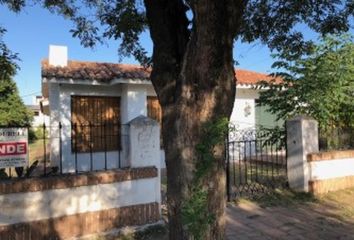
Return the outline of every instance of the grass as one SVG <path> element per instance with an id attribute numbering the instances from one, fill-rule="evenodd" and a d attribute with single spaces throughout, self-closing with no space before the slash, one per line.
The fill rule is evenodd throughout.
<path id="1" fill-rule="evenodd" d="M 331 212 L 336 215 L 344 219 L 348 219 L 349 218 L 354 220 L 354 188 L 350 188 L 350 189 L 343 190 L 329 193 L 318 197 L 318 201 Z"/>
<path id="2" fill-rule="evenodd" d="M 244 202 L 245 201 L 249 201 L 256 202 L 260 206 L 264 208 L 267 207 L 280 206 L 287 207 L 296 206 L 297 204 L 312 203 L 319 201 L 311 194 L 309 193 L 301 193 L 292 191 L 288 189 L 275 189 L 275 190 L 268 193 L 262 194 L 259 195 L 251 199 L 247 198 L 242 198 L 242 197 L 236 200 L 236 203 Z"/>
<path id="3" fill-rule="evenodd" d="M 40 139 L 35 141 L 34 142 L 29 144 L 29 162 L 31 165 L 34 161 L 38 160 L 40 162 L 42 162 L 44 159 L 44 144 L 43 139 Z M 47 146 L 46 153 L 49 158 L 49 152 L 48 139 L 47 142 Z"/>
<path id="4" fill-rule="evenodd" d="M 128 230 L 124 231 L 117 236 L 112 235 L 102 236 L 95 236 L 87 238 L 88 237 L 86 237 L 81 240 L 167 240 L 168 238 L 168 231 L 166 226 L 164 225 L 153 225 L 142 230 L 134 231 L 128 229 Z"/>

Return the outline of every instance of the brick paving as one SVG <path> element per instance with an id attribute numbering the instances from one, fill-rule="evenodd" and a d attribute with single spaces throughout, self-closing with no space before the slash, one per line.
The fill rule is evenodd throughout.
<path id="1" fill-rule="evenodd" d="M 311 205 L 284 207 L 278 207 L 260 208 L 257 204 L 250 202 L 244 202 L 237 205 L 230 204 L 227 208 L 227 221 L 226 234 L 227 240 L 241 240 L 245 239 L 249 240 L 262 239 L 260 240 L 275 239 L 298 240 L 354 240 L 354 219 L 341 219 L 315 204 Z"/>

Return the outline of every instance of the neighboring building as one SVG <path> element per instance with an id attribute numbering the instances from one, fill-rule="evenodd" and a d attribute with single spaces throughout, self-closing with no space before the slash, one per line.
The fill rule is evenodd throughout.
<path id="1" fill-rule="evenodd" d="M 44 114 L 42 111 L 41 106 L 41 102 L 43 99 L 43 97 L 41 96 L 35 96 L 33 99 L 32 104 L 30 105 L 26 105 L 28 109 L 30 109 L 33 113 L 33 117 L 32 126 L 35 127 L 43 126 L 44 123 L 47 127 L 49 124 L 49 116 Z"/>
<path id="2" fill-rule="evenodd" d="M 269 128 L 283 124 L 283 121 L 276 121 L 276 117 L 270 113 L 266 111 L 266 107 L 262 106 L 256 106 L 259 96 L 260 90 L 255 88 L 258 82 L 262 80 L 271 81 L 273 78 L 265 74 L 247 70 L 236 69 L 237 87 L 236 100 L 235 98 L 234 107 L 230 121 L 235 124 L 238 130 L 252 130 L 261 127 L 265 127 Z"/>
<path id="3" fill-rule="evenodd" d="M 125 166 L 125 154 L 124 150 L 125 132 L 124 125 L 139 115 L 145 115 L 161 122 L 161 109 L 150 79 L 150 72 L 142 67 L 135 65 L 106 63 L 75 61 L 68 61 L 67 47 L 59 46 L 50 46 L 49 59 L 42 62 L 42 93 L 45 98 L 42 102 L 44 112 L 50 116 L 51 135 L 51 160 L 58 161 L 59 155 L 62 159 L 63 167 L 67 171 L 71 171 L 75 162 L 82 171 L 88 170 L 90 167 L 85 159 L 90 158 L 100 159 L 104 157 L 108 159 L 108 168 L 117 167 L 117 158 L 124 160 L 118 164 Z M 236 70 L 237 80 L 237 95 L 231 121 L 237 124 L 241 129 L 255 128 L 256 124 L 273 124 L 271 117 L 267 116 L 262 109 L 255 107 L 255 102 L 258 97 L 258 90 L 252 88 L 258 81 L 271 79 L 264 74 L 243 70 Z M 102 162 L 96 161 L 91 168 L 96 170 L 104 167 Z M 164 166 L 164 153 L 161 149 L 161 161 Z"/>

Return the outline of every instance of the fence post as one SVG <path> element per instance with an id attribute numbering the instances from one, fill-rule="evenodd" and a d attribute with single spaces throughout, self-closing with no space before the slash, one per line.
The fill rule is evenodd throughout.
<path id="1" fill-rule="evenodd" d="M 152 166 L 156 167 L 158 171 L 158 175 L 155 179 L 155 196 L 156 202 L 161 203 L 161 183 L 160 166 L 161 162 L 160 149 L 160 127 L 158 122 L 154 120 L 144 116 L 139 116 L 132 120 L 128 123 L 129 127 L 129 166 L 135 168 L 145 167 Z"/>
<path id="2" fill-rule="evenodd" d="M 59 153 L 60 173 L 61 174 L 63 173 L 62 168 L 62 125 L 60 121 L 59 123 Z"/>
<path id="3" fill-rule="evenodd" d="M 44 176 L 48 175 L 47 174 L 47 163 L 46 148 L 46 126 L 44 122 L 43 124 L 43 144 L 44 160 Z"/>
<path id="4" fill-rule="evenodd" d="M 297 191 L 309 192 L 308 181 L 310 180 L 309 171 L 309 167 L 307 161 L 307 154 L 315 152 L 318 152 L 318 125 L 317 121 L 308 117 L 304 116 L 298 116 L 286 122 L 287 138 L 287 171 L 289 183 L 290 188 Z"/>

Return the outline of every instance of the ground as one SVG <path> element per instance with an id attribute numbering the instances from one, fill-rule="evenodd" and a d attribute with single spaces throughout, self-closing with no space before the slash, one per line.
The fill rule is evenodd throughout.
<path id="1" fill-rule="evenodd" d="M 295 194 L 288 191 L 278 192 L 274 195 L 262 198 L 255 201 L 242 200 L 235 204 L 229 204 L 227 211 L 227 226 L 226 235 L 228 240 L 235 239 L 246 239 L 250 240 L 259 239 L 300 239 L 312 240 L 323 239 L 354 239 L 354 189 L 350 189 L 331 193 L 317 198 L 302 194 Z"/>
<path id="2" fill-rule="evenodd" d="M 270 239 L 285 239 L 289 240 L 300 239 L 313 240 L 340 239 L 347 240 L 354 239 L 354 188 L 352 189 L 344 190 L 331 193 L 315 198 L 310 195 L 294 193 L 286 190 L 281 191 L 277 191 L 273 194 L 259 198 L 255 200 L 248 200 L 242 199 L 236 202 L 228 204 L 227 211 L 227 227 L 226 232 L 227 240 L 240 239 L 254 240 L 259 239 L 263 240 Z M 167 229 L 161 226 L 157 226 L 138 233 L 125 235 L 125 236 L 109 238 L 91 238 L 97 240 L 167 240 Z"/>

